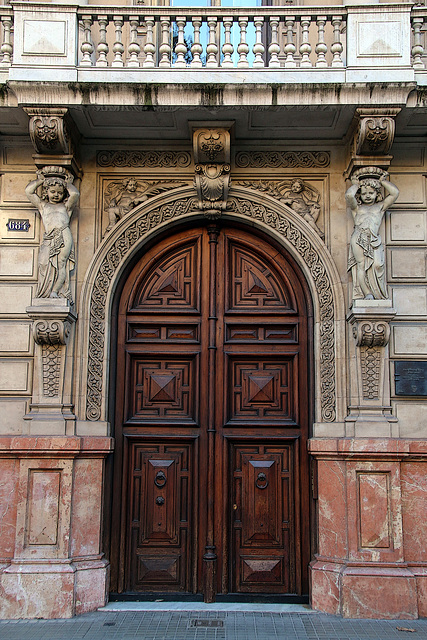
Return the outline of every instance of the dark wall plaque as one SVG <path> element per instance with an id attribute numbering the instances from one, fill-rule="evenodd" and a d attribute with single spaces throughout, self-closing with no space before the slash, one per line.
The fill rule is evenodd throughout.
<path id="1" fill-rule="evenodd" d="M 427 396 L 427 361 L 399 361 L 395 361 L 395 394 L 401 396 Z"/>

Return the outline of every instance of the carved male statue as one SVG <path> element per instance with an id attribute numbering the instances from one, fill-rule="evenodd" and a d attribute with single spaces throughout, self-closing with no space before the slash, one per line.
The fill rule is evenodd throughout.
<path id="1" fill-rule="evenodd" d="M 346 202 L 354 220 L 354 230 L 351 237 L 348 267 L 352 274 L 353 286 L 353 299 L 387 299 L 384 250 L 379 231 L 380 225 L 385 212 L 396 200 L 399 194 L 398 188 L 386 179 L 387 175 L 383 170 L 373 167 L 358 170 L 352 177 L 352 184 L 346 193 Z M 381 193 L 382 187 L 386 193 L 384 199 Z M 373 176 L 360 179 L 360 175 L 369 176 Z"/>
<path id="2" fill-rule="evenodd" d="M 26 188 L 26 194 L 31 203 L 37 208 L 41 216 L 45 230 L 43 240 L 40 247 L 38 265 L 38 286 L 36 298 L 55 298 L 62 297 L 66 298 L 72 303 L 69 273 L 74 267 L 74 248 L 72 235 L 69 225 L 71 216 L 79 198 L 79 192 L 72 182 L 73 178 L 63 167 L 45 167 L 37 173 L 37 179 L 29 183 Z M 41 198 L 37 194 L 37 189 L 42 186 Z"/>

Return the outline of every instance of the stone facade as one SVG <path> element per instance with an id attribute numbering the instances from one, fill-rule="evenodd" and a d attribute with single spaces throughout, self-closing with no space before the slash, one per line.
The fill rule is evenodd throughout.
<path id="1" fill-rule="evenodd" d="M 104 16 L 96 7 L 17 2 L 2 8 L 0 166 L 0 611 L 2 617 L 67 617 L 103 606 L 109 594 L 108 541 L 109 495 L 105 461 L 114 457 L 114 399 L 110 393 L 114 358 L 113 314 L 124 274 L 146 246 L 174 228 L 189 228 L 206 220 L 220 219 L 262 232 L 291 255 L 305 277 L 313 303 L 313 416 L 309 449 L 313 462 L 311 600 L 314 609 L 348 617 L 414 618 L 427 615 L 427 381 L 427 317 L 426 70 L 422 27 L 427 11 L 405 4 L 326 7 L 324 17 L 312 14 L 309 5 L 234 16 L 241 26 L 251 22 L 253 58 L 241 40 L 238 64 L 230 35 L 220 56 L 214 33 L 221 19 L 227 32 L 233 19 L 218 8 L 203 9 L 191 20 L 196 33 L 203 21 L 213 36 L 206 52 L 194 37 L 189 60 L 182 16 L 176 8 L 177 42 L 169 42 L 170 18 L 163 7 L 116 7 Z M 373 169 L 396 188 L 396 197 L 380 214 L 378 235 L 384 256 L 386 294 L 355 297 L 348 267 L 349 244 L 356 225 L 344 199 L 356 176 Z M 60 257 L 65 226 L 71 231 L 74 247 L 64 258 L 70 270 L 70 295 L 55 296 L 54 283 L 40 294 L 39 256 L 47 226 L 26 194 L 27 184 L 53 174 L 69 178 L 80 198 L 64 225 L 56 220 L 52 228 L 59 240 L 49 259 Z M 265 21 L 273 31 L 267 48 L 260 35 Z"/>

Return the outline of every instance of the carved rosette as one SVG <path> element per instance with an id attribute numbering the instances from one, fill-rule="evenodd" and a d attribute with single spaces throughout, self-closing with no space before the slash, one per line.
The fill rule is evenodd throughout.
<path id="1" fill-rule="evenodd" d="M 215 219 L 221 216 L 222 211 L 226 209 L 230 184 L 230 134 L 227 128 L 204 128 L 195 130 L 193 136 L 193 147 L 195 163 L 195 177 L 194 182 L 198 197 L 198 207 L 208 218 Z"/>
<path id="2" fill-rule="evenodd" d="M 37 153 L 50 155 L 55 154 L 72 154 L 71 138 L 65 120 L 68 109 L 64 108 L 26 108 L 25 110 L 30 117 L 29 130 L 31 140 Z"/>

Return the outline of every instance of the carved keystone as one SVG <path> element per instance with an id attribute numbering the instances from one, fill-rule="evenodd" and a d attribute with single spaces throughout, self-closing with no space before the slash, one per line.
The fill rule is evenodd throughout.
<path id="1" fill-rule="evenodd" d="M 195 185 L 198 197 L 198 206 L 208 218 L 215 219 L 221 216 L 222 211 L 226 209 L 230 182 L 230 134 L 228 128 L 212 127 L 204 127 L 193 131 L 193 147 L 195 163 Z"/>

